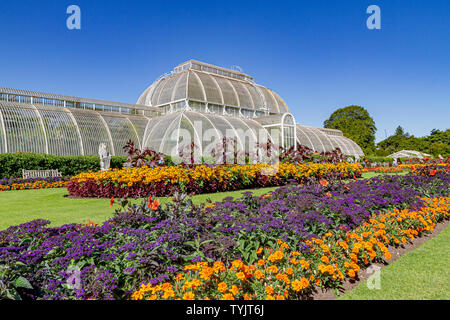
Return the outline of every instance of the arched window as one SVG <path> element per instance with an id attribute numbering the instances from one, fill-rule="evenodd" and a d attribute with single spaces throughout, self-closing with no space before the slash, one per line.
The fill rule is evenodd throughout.
<path id="1" fill-rule="evenodd" d="M 296 145 L 296 133 L 295 120 L 294 118 L 291 114 L 287 113 L 283 115 L 282 120 L 281 127 L 282 125 L 282 135 L 283 147 L 287 149 L 291 148 L 291 147 Z"/>

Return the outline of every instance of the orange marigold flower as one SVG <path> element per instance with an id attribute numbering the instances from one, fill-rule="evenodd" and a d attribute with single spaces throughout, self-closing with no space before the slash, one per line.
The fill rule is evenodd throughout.
<path id="1" fill-rule="evenodd" d="M 385 259 L 387 260 L 391 259 L 391 255 L 389 251 L 385 251 L 384 254 Z"/>
<path id="2" fill-rule="evenodd" d="M 275 251 L 272 255 L 271 254 L 268 258 L 269 261 L 272 262 L 272 263 L 282 259 L 284 255 L 283 252 L 278 250 L 279 251 Z"/>
<path id="3" fill-rule="evenodd" d="M 237 286 L 235 285 L 233 285 L 230 290 L 230 291 L 235 297 L 239 292 L 239 290 Z"/>
<path id="4" fill-rule="evenodd" d="M 257 270 L 255 273 L 255 276 L 258 280 L 264 277 L 264 275 L 262 271 L 261 270 Z"/>
<path id="5" fill-rule="evenodd" d="M 265 288 L 265 292 L 269 295 L 273 295 L 274 291 L 273 287 L 271 286 L 266 286 Z"/>
<path id="6" fill-rule="evenodd" d="M 234 296 L 230 293 L 226 293 L 222 296 L 221 300 L 235 300 Z"/>
<path id="7" fill-rule="evenodd" d="M 220 282 L 218 285 L 218 291 L 222 293 L 225 293 L 227 291 L 228 287 L 226 283 L 224 282 Z"/>
<path id="8" fill-rule="evenodd" d="M 189 291 L 190 292 L 186 292 L 183 296 L 183 299 L 186 300 L 194 300 L 195 294 L 193 292 Z"/>
<path id="9" fill-rule="evenodd" d="M 301 261 L 300 259 L 300 263 L 303 269 L 307 270 L 309 267 L 309 262 L 305 261 L 307 260 L 302 259 Z"/>
<path id="10" fill-rule="evenodd" d="M 245 274 L 243 272 L 240 272 L 236 273 L 236 276 L 239 280 L 244 281 L 246 278 Z"/>
<path id="11" fill-rule="evenodd" d="M 244 264 L 243 263 L 241 260 L 234 260 L 232 263 L 232 267 L 234 267 L 234 268 L 239 270 L 240 269 L 242 268 Z"/>
<path id="12" fill-rule="evenodd" d="M 224 262 L 219 261 L 215 261 L 217 262 L 214 262 L 213 267 L 214 272 L 217 273 L 225 271 L 225 267 L 223 263 Z"/>
<path id="13" fill-rule="evenodd" d="M 278 273 L 278 267 L 274 265 L 270 266 L 267 270 L 270 272 L 274 273 Z"/>
<path id="14" fill-rule="evenodd" d="M 293 290 L 297 292 L 302 290 L 308 287 L 309 285 L 309 280 L 303 277 L 299 280 L 296 280 L 292 282 L 292 286 Z"/>

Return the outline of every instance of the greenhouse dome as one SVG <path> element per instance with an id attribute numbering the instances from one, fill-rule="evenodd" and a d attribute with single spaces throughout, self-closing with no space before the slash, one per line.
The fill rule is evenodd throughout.
<path id="1" fill-rule="evenodd" d="M 190 60 L 176 67 L 170 74 L 162 76 L 149 87 L 139 98 L 137 104 L 160 107 L 168 112 L 183 109 L 186 105 L 185 101 L 194 102 L 190 104 L 191 110 L 202 112 L 207 111 L 222 114 L 226 113 L 236 115 L 240 114 L 244 116 L 257 116 L 272 113 L 282 113 L 289 112 L 287 105 L 276 93 L 269 89 L 254 83 L 252 77 L 240 72 L 215 66 L 194 60 Z"/>

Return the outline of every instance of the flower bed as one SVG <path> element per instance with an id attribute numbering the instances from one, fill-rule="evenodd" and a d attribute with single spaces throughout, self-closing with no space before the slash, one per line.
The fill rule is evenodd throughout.
<path id="1" fill-rule="evenodd" d="M 0 179 L 0 191 L 21 190 L 36 189 L 57 188 L 66 187 L 70 177 L 63 178 L 57 177 L 59 178 L 42 178 L 20 179 L 15 178 L 5 179 Z"/>
<path id="2" fill-rule="evenodd" d="M 420 174 L 429 174 L 430 172 L 443 171 L 450 171 L 450 164 L 446 163 L 437 163 L 435 164 L 401 164 L 395 167 L 367 167 L 363 168 L 362 172 L 392 173 L 409 171 Z"/>
<path id="3" fill-rule="evenodd" d="M 215 166 L 197 165 L 191 168 L 187 168 L 182 166 L 158 167 L 153 168 L 145 167 L 97 172 L 82 173 L 74 177 L 67 185 L 69 196 L 80 197 L 102 197 L 106 198 L 115 197 L 128 197 L 132 198 L 145 197 L 149 195 L 162 196 L 173 195 L 177 190 L 193 194 L 219 192 L 251 188 L 257 188 L 286 185 L 289 181 L 304 182 L 310 180 L 325 178 L 330 179 L 343 179 L 361 176 L 362 167 L 358 164 L 341 163 L 335 164 L 302 164 L 280 163 L 278 167 L 272 167 L 266 164 L 248 165 L 227 165 Z"/>
<path id="4" fill-rule="evenodd" d="M 248 265 L 241 260 L 234 260 L 229 267 L 219 260 L 213 263 L 199 262 L 185 266 L 183 271 L 176 275 L 173 282 L 167 282 L 160 284 L 144 283 L 131 297 L 136 300 L 167 300 L 172 299 L 227 300 L 242 299 L 271 300 L 304 299 L 321 288 L 340 288 L 345 278 L 356 278 L 361 269 L 373 262 L 383 262 L 392 258 L 387 246 L 397 246 L 434 229 L 436 223 L 445 218 L 450 218 L 450 197 L 425 199 L 426 205 L 418 210 L 398 209 L 374 216 L 370 220 L 354 230 L 345 234 L 329 232 L 320 238 L 312 238 L 299 244 L 300 249 L 293 248 L 288 243 L 278 240 L 276 248 L 260 248 L 254 252 L 258 257 L 258 262 Z"/>
<path id="5" fill-rule="evenodd" d="M 450 170 L 450 163 L 429 163 L 431 164 L 426 163 L 424 164 L 401 164 L 397 166 L 400 168 L 411 170 L 416 170 L 422 168 L 437 168 L 443 170 Z"/>
<path id="6" fill-rule="evenodd" d="M 166 298 L 180 297 L 189 298 L 226 298 L 219 293 L 242 292 L 233 294 L 233 298 L 263 297 L 266 288 L 252 281 L 261 275 L 258 268 L 274 291 L 271 296 L 277 298 L 288 274 L 292 289 L 306 286 L 304 278 L 311 282 L 310 274 L 300 272 L 299 266 L 289 265 L 292 251 L 301 253 L 294 258 L 308 263 L 315 281 L 318 277 L 325 288 L 337 286 L 340 273 L 330 267 L 337 263 L 341 273 L 347 276 L 349 269 L 344 266 L 349 257 L 332 260 L 340 252 L 339 241 L 346 242 L 350 249 L 341 253 L 350 256 L 354 252 L 359 266 L 362 260 L 376 261 L 384 256 L 384 252 L 378 245 L 369 250 L 370 237 L 385 245 L 403 241 L 402 236 L 414 235 L 413 229 L 420 233 L 425 232 L 443 218 L 443 202 L 427 205 L 421 197 L 435 198 L 448 196 L 450 185 L 450 173 L 439 172 L 432 176 L 387 176 L 344 183 L 316 183 L 306 186 L 284 187 L 264 196 L 256 197 L 248 193 L 240 200 L 227 199 L 222 202 L 198 206 L 177 197 L 175 204 L 168 204 L 163 208 L 149 198 L 140 205 L 129 205 L 126 200 L 117 200 L 123 205 L 112 218 L 99 226 L 94 224 L 82 225 L 72 224 L 54 228 L 47 227 L 49 221 L 39 220 L 12 227 L 0 232 L 0 297 L 18 297 L 30 299 L 121 299 L 138 298 L 142 283 L 148 284 L 148 288 L 169 282 L 194 287 L 199 285 L 195 277 L 211 277 L 203 285 L 213 278 L 210 267 L 221 269 L 222 264 L 228 271 L 220 275 L 222 292 L 216 292 L 216 287 L 207 287 L 204 296 L 193 290 L 169 292 Z M 269 278 L 270 274 L 257 263 L 262 259 L 275 265 L 283 274 Z M 375 237 L 374 224 L 371 219 L 382 222 L 385 226 Z M 202 262 L 197 270 L 185 270 L 186 265 L 196 265 L 201 261 L 209 263 L 208 268 Z M 235 259 L 240 260 L 238 270 L 233 274 L 229 269 Z M 279 238 L 285 247 L 282 258 L 279 253 L 270 258 L 280 247 Z M 319 240 L 313 239 L 321 239 L 327 246 L 311 252 Z M 70 288 L 71 281 L 75 281 L 74 274 L 78 275 L 80 287 Z M 288 298 L 297 298 L 293 291 L 288 291 Z M 358 241 L 362 244 L 364 239 L 364 245 L 355 253 Z M 153 295 L 142 291 L 142 297 L 149 298 Z M 330 250 L 329 256 L 318 250 Z M 390 222 L 394 216 L 403 220 Z M 301 296 L 307 295 L 309 291 L 301 291 Z"/>

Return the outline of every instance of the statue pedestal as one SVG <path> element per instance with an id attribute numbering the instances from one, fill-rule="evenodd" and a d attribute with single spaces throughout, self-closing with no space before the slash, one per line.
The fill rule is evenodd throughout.
<path id="1" fill-rule="evenodd" d="M 100 167 L 101 171 L 108 171 L 110 167 L 111 157 L 109 154 L 108 156 L 100 158 Z"/>

